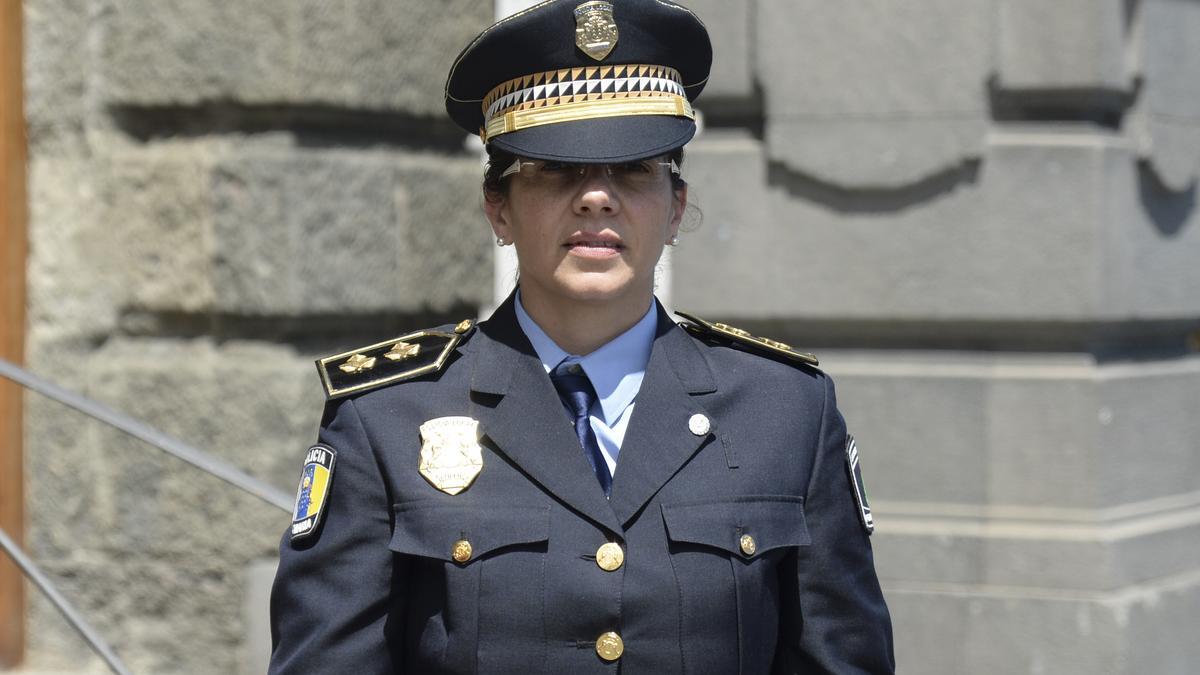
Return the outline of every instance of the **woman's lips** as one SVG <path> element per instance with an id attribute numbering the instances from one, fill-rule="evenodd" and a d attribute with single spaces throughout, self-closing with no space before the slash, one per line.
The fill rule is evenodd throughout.
<path id="1" fill-rule="evenodd" d="M 586 257 L 599 258 L 618 256 L 625 247 L 617 238 L 588 238 L 573 238 L 563 245 L 570 254 Z"/>

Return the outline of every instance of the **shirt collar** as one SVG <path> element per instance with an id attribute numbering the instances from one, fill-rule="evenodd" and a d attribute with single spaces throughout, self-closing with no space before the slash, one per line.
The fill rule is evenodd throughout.
<path id="1" fill-rule="evenodd" d="M 645 314 L 634 326 L 586 356 L 571 355 L 558 346 L 537 324 L 525 310 L 518 290 L 515 301 L 515 310 L 518 323 L 535 350 L 547 374 L 562 363 L 579 363 L 592 383 L 603 411 L 606 424 L 611 426 L 634 400 L 640 388 L 649 359 L 657 326 L 657 318 L 653 301 Z"/>

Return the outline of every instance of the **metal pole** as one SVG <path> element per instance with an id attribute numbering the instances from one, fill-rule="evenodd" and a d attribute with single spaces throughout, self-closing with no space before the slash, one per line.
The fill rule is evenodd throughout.
<path id="1" fill-rule="evenodd" d="M 17 545 L 4 530 L 0 528 L 0 546 L 17 565 L 26 576 L 38 587 L 63 615 L 71 626 L 76 629 L 91 646 L 95 652 L 101 656 L 111 670 L 118 675 L 132 675 L 128 669 L 109 645 L 70 603 L 57 590 L 49 579 L 40 571 L 36 565 Z"/>
<path id="2" fill-rule="evenodd" d="M 77 410 L 154 446 L 278 508 L 290 513 L 294 504 L 291 496 L 258 479 L 251 476 L 223 460 L 199 450 L 144 423 L 92 400 L 58 386 L 0 358 L 0 376 L 14 381 L 29 389 Z"/>

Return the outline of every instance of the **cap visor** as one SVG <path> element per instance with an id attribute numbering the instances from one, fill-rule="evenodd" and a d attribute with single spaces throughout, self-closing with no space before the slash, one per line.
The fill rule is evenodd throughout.
<path id="1" fill-rule="evenodd" d="M 593 119 L 543 125 L 497 136 L 489 142 L 489 146 L 527 158 L 578 163 L 606 163 L 628 161 L 663 155 L 685 145 L 695 135 L 696 127 L 695 122 L 687 118 L 661 115 L 643 115 Z"/>

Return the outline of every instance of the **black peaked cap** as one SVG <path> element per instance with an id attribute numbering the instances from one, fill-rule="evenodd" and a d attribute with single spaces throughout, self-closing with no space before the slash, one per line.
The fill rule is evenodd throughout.
<path id="1" fill-rule="evenodd" d="M 486 124 L 482 101 L 494 88 L 513 79 L 559 69 L 636 64 L 668 67 L 677 71 L 687 102 L 694 101 L 707 83 L 712 57 L 712 47 L 704 24 L 688 8 L 665 0 L 608 0 L 619 37 L 610 54 L 597 61 L 576 45 L 576 12 L 587 0 L 548 0 L 501 20 L 478 35 L 460 54 L 451 69 L 445 86 L 446 110 L 455 123 L 468 132 L 477 135 Z M 544 124 L 487 137 L 487 145 L 529 158 L 588 163 L 625 161 L 660 155 L 685 145 L 695 133 L 695 122 L 687 116 L 664 114 L 643 114 L 580 119 Z"/>

